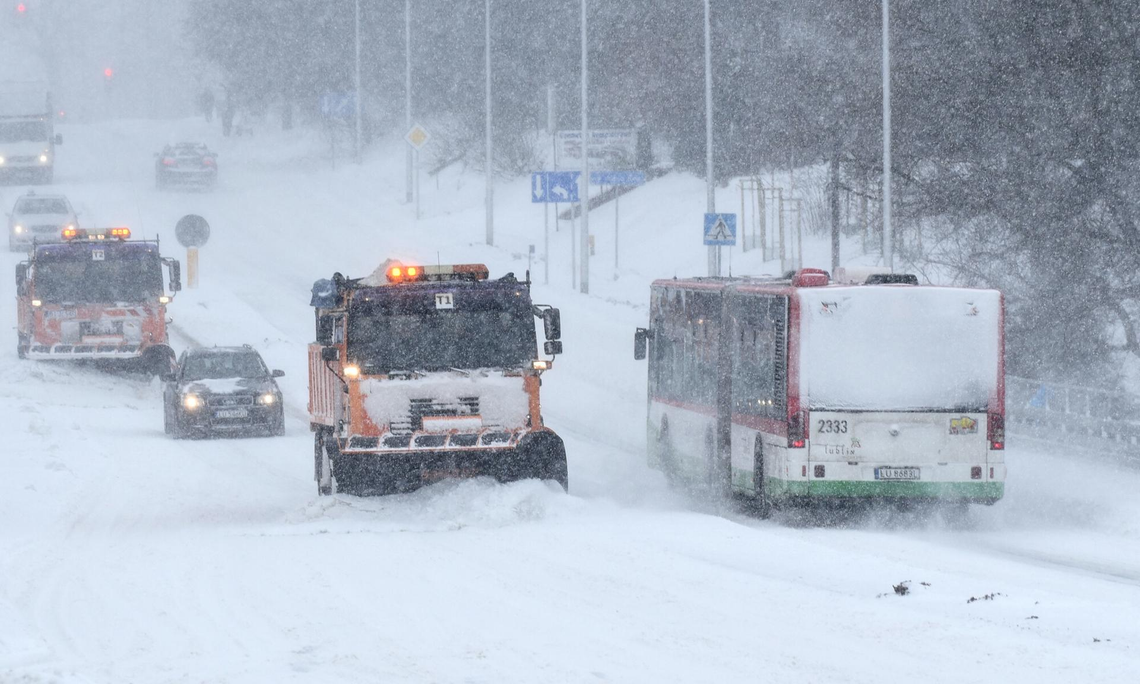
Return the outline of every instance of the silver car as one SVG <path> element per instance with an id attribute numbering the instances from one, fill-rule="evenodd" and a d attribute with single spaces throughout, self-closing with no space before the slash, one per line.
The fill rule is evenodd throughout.
<path id="1" fill-rule="evenodd" d="M 61 234 L 64 229 L 78 227 L 78 220 L 76 214 L 66 196 L 55 194 L 39 194 L 32 191 L 18 198 L 9 217 L 8 226 L 10 251 L 26 251 L 35 241 L 58 241 L 62 239 Z"/>

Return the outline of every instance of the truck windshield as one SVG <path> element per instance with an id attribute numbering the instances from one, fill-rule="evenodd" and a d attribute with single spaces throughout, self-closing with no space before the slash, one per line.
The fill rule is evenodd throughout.
<path id="1" fill-rule="evenodd" d="M 435 292 L 425 291 L 398 293 L 354 302 L 349 317 L 347 342 L 349 360 L 359 364 L 368 374 L 380 374 L 397 370 L 416 371 L 486 368 L 517 368 L 529 364 L 536 354 L 535 326 L 529 300 L 524 290 L 519 292 L 481 293 L 470 290 L 454 292 L 454 308 L 437 308 Z"/>
<path id="2" fill-rule="evenodd" d="M 8 122 L 0 123 L 0 143 L 47 141 L 47 129 L 44 123 L 39 121 L 21 121 L 19 122 Z"/>
<path id="3" fill-rule="evenodd" d="M 94 260 L 90 250 L 81 250 L 75 258 L 46 260 L 36 259 L 33 278 L 35 297 L 46 302 L 61 303 L 136 303 L 159 297 L 163 294 L 162 270 L 158 255 L 147 253 L 113 258 L 112 254 L 106 252 L 104 260 Z"/>

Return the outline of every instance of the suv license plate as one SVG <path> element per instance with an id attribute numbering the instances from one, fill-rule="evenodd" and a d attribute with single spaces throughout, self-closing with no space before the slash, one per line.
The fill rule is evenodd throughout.
<path id="1" fill-rule="evenodd" d="M 888 480 L 915 481 L 920 480 L 920 469 L 915 467 L 880 467 L 875 469 L 875 480 Z"/>
<path id="2" fill-rule="evenodd" d="M 244 408 L 234 408 L 232 409 L 220 409 L 215 411 L 215 416 L 218 418 L 244 418 L 248 417 L 248 411 Z"/>

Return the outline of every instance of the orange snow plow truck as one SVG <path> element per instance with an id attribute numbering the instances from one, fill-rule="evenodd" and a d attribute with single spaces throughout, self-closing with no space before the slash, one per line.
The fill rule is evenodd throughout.
<path id="1" fill-rule="evenodd" d="M 505 482 L 529 478 L 556 480 L 564 489 L 568 486 L 567 463 L 562 439 L 543 424 L 539 397 L 542 373 L 551 368 L 554 355 L 561 353 L 559 310 L 531 302 L 529 278 L 520 282 L 512 273 L 490 281 L 487 267 L 480 264 L 427 266 L 409 265 L 389 260 L 368 277 L 350 280 L 338 273 L 314 284 L 311 304 L 315 307 L 316 342 L 309 346 L 309 411 L 314 440 L 314 474 L 321 496 L 341 492 L 363 495 L 405 492 L 442 479 L 487 476 Z M 545 359 L 537 354 L 535 317 L 543 320 Z"/>

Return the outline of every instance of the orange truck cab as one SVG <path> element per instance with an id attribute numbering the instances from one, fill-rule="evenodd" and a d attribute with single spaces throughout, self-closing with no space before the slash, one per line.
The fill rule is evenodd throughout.
<path id="1" fill-rule="evenodd" d="M 122 362 L 128 367 L 160 374 L 170 369 L 174 356 L 167 339 L 166 306 L 180 287 L 180 267 L 178 261 L 160 256 L 158 240 L 130 240 L 129 228 L 87 230 L 70 227 L 61 232 L 61 242 L 34 243 L 28 259 L 16 266 L 18 333 L 17 351 L 20 358 L 48 360 L 93 359 Z M 164 289 L 163 266 L 169 270 L 169 281 Z"/>
<path id="2" fill-rule="evenodd" d="M 383 494 L 410 491 L 440 479 L 488 476 L 504 482 L 530 478 L 550 479 L 568 487 L 566 455 L 562 439 L 543 424 L 540 400 L 541 377 L 562 349 L 559 310 L 531 303 L 530 282 L 517 280 L 512 273 L 490 281 L 487 267 L 480 264 L 429 266 L 408 265 L 389 260 L 368 278 L 348 279 L 339 274 L 314 284 L 312 303 L 315 309 L 316 341 L 309 346 L 309 411 L 314 440 L 314 473 L 319 493 Z M 538 356 L 535 317 L 543 321 L 545 359 Z"/>

